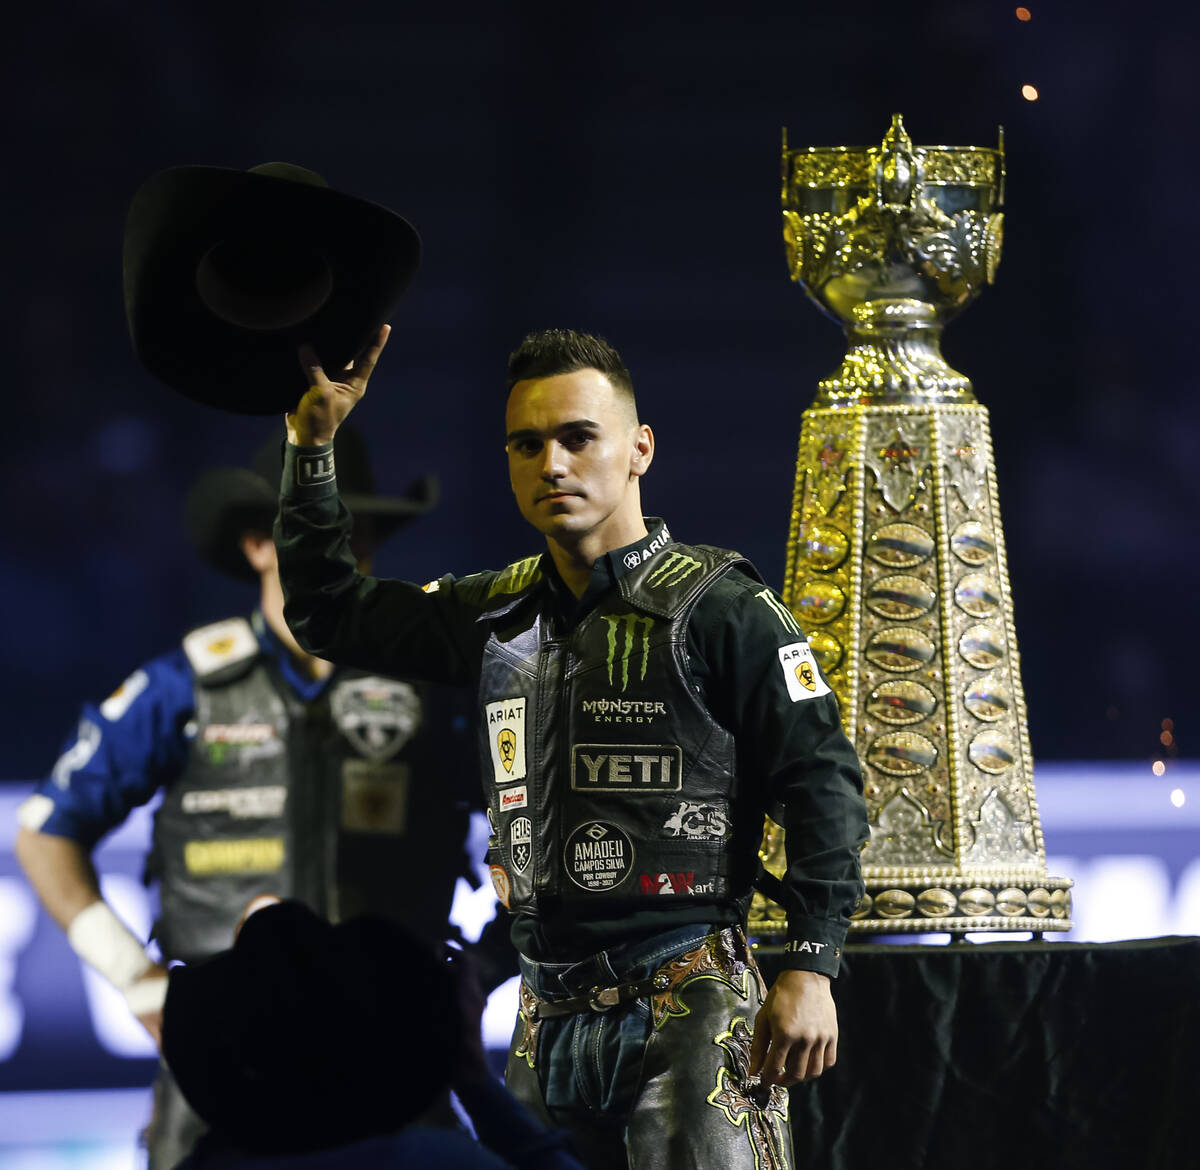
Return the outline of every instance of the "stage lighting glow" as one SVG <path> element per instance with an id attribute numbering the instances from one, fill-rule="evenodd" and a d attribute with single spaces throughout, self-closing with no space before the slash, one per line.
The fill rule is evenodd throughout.
<path id="1" fill-rule="evenodd" d="M 1017 7 L 1015 10 L 1015 14 L 1018 20 L 1023 22 L 1027 22 L 1031 20 L 1031 13 L 1029 9 L 1025 7 Z"/>
<path id="2" fill-rule="evenodd" d="M 1160 743 L 1164 746 L 1170 747 L 1174 741 L 1173 733 L 1169 730 L 1165 730 L 1160 733 Z"/>
<path id="3" fill-rule="evenodd" d="M 1170 802 L 1177 808 L 1182 808 L 1186 802 L 1186 794 L 1182 789 L 1176 788 L 1170 794 Z"/>
<path id="4" fill-rule="evenodd" d="M 1025 100 L 1032 102 L 1038 100 L 1039 95 L 1037 90 L 1032 84 L 1024 84 L 1021 89 L 1021 93 Z"/>
<path id="5" fill-rule="evenodd" d="M 1164 762 L 1160 760 L 1155 760 L 1152 765 L 1152 771 L 1155 776 L 1162 776 L 1165 771 L 1165 766 Z"/>

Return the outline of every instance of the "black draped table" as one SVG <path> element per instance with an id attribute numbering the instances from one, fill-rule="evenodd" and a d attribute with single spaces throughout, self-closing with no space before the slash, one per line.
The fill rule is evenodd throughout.
<path id="1" fill-rule="evenodd" d="M 1105 1170 L 1109 1167 L 1200 1170 L 1200 938 L 1170 937 L 1102 944 L 1040 942 L 930 945 L 851 944 L 845 951 L 842 974 L 834 985 L 840 1026 L 839 1063 L 818 1081 L 792 1089 L 790 1106 L 798 1170 Z M 758 958 L 769 983 L 778 971 L 778 957 L 763 947 Z"/>

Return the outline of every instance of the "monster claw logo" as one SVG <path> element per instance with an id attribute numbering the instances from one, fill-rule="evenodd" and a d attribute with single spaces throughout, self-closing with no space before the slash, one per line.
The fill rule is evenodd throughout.
<path id="1" fill-rule="evenodd" d="M 512 772 L 516 757 L 517 742 L 515 733 L 510 728 L 503 728 L 497 736 L 497 743 L 502 765 L 506 772 Z"/>
<path id="2" fill-rule="evenodd" d="M 816 691 L 816 680 L 810 663 L 803 661 L 795 668 L 795 675 L 797 679 L 804 687 L 810 691 Z"/>
<path id="3" fill-rule="evenodd" d="M 641 656 L 640 679 L 644 680 L 646 676 L 650 644 L 650 634 L 655 619 L 634 613 L 617 615 L 603 615 L 603 619 L 608 625 L 607 644 L 608 652 L 606 661 L 609 685 L 615 685 L 614 676 L 618 663 L 620 670 L 620 688 L 623 693 L 629 684 L 631 659 L 639 649 Z"/>
<path id="4" fill-rule="evenodd" d="M 665 586 L 678 584 L 702 567 L 699 561 L 683 553 L 671 551 L 664 558 L 662 563 L 646 578 L 647 586 Z"/>

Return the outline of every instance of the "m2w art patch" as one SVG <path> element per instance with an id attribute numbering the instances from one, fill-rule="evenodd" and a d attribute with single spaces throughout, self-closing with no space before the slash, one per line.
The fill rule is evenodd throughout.
<path id="1" fill-rule="evenodd" d="M 785 682 L 789 695 L 793 702 L 817 697 L 830 693 L 831 689 L 823 679 L 819 671 L 811 648 L 807 642 L 798 642 L 779 648 L 778 653 Z"/>

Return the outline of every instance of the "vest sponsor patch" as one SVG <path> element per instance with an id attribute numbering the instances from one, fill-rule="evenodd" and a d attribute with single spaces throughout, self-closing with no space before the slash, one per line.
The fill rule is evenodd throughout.
<path id="1" fill-rule="evenodd" d="M 200 877 L 234 874 L 275 872 L 282 868 L 285 858 L 284 840 L 280 837 L 232 840 L 198 840 L 186 842 L 184 848 L 184 863 L 189 874 Z"/>
<path id="2" fill-rule="evenodd" d="M 282 815 L 286 803 L 287 789 L 283 784 L 242 788 L 207 790 L 193 790 L 184 793 L 181 802 L 182 811 L 187 814 L 196 815 L 225 812 L 235 819 L 264 818 L 274 818 Z"/>
<path id="3" fill-rule="evenodd" d="M 106 699 L 100 704 L 99 711 L 107 721 L 116 722 L 122 718 L 136 698 L 145 690 L 149 683 L 149 677 L 146 671 L 139 669 L 132 674 Z"/>
<path id="4" fill-rule="evenodd" d="M 359 759 L 348 759 L 342 763 L 341 824 L 346 831 L 400 836 L 406 832 L 410 775 L 408 765 L 404 762 L 385 764 Z"/>
<path id="5" fill-rule="evenodd" d="M 375 761 L 388 760 L 398 754 L 416 733 L 422 722 L 421 700 L 412 686 L 404 682 L 373 676 L 343 680 L 331 691 L 330 704 L 335 723 L 350 743 L 362 756 Z"/>
<path id="6" fill-rule="evenodd" d="M 521 816 L 514 819 L 510 827 L 510 851 L 513 867 L 518 873 L 524 873 L 531 859 L 532 847 L 532 826 L 530 818 L 526 816 Z"/>
<path id="7" fill-rule="evenodd" d="M 683 800 L 663 825 L 664 837 L 680 837 L 691 840 L 725 840 L 729 834 L 728 813 L 721 805 Z"/>
<path id="8" fill-rule="evenodd" d="M 503 867 L 496 865 L 489 865 L 489 871 L 494 891 L 500 904 L 507 909 L 510 903 L 511 895 L 510 879 L 507 872 Z"/>
<path id="9" fill-rule="evenodd" d="M 603 699 L 593 700 L 587 699 L 580 702 L 580 715 L 600 724 L 650 724 L 656 718 L 667 714 L 665 702 L 650 700 Z"/>
<path id="10" fill-rule="evenodd" d="M 793 702 L 817 697 L 831 693 L 831 689 L 821 676 L 811 648 L 805 640 L 779 648 L 778 654 L 788 692 Z"/>
<path id="11" fill-rule="evenodd" d="M 278 755 L 283 749 L 283 744 L 274 725 L 269 723 L 250 723 L 228 724 L 212 723 L 204 726 L 201 739 L 210 763 L 215 764 L 231 763 L 248 764 L 254 759 Z"/>
<path id="12" fill-rule="evenodd" d="M 495 782 L 501 786 L 526 777 L 526 697 L 515 697 L 485 704 L 485 719 Z"/>
<path id="13" fill-rule="evenodd" d="M 634 858 L 633 840 L 621 827 L 611 822 L 589 821 L 576 828 L 568 837 L 564 850 L 564 867 L 573 884 L 589 892 L 604 892 L 617 887 L 631 875 Z"/>
<path id="14" fill-rule="evenodd" d="M 640 874 L 640 892 L 644 895 L 654 895 L 677 896 L 714 894 L 716 890 L 716 879 L 696 882 L 694 872 L 669 873 L 647 874 Z"/>
<path id="15" fill-rule="evenodd" d="M 502 813 L 519 808 L 527 807 L 528 802 L 527 785 L 520 785 L 502 790 L 499 794 L 499 808 Z"/>
<path id="16" fill-rule="evenodd" d="M 643 681 L 647 673 L 651 633 L 656 621 L 648 616 L 633 612 L 601 615 L 601 619 L 606 625 L 606 663 L 608 683 L 622 692 L 627 690 L 630 680 Z"/>
<path id="17" fill-rule="evenodd" d="M 640 792 L 653 793 L 677 791 L 681 788 L 682 749 L 675 745 L 610 745 L 581 744 L 573 746 L 572 789 L 579 791 L 604 792 Z"/>
<path id="18" fill-rule="evenodd" d="M 198 678 L 202 679 L 257 655 L 260 651 L 259 642 L 250 625 L 244 618 L 232 618 L 193 630 L 184 637 L 182 645 L 188 659 Z"/>

